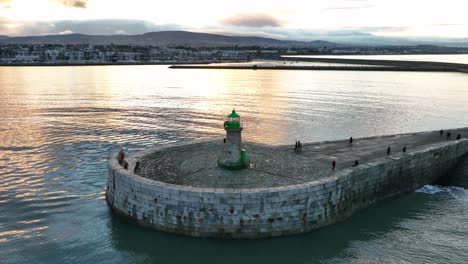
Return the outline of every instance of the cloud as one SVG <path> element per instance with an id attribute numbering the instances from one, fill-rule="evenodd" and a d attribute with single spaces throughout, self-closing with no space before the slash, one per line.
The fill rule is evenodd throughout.
<path id="1" fill-rule="evenodd" d="M 259 37 L 269 38 L 280 39 L 287 39 L 286 35 L 282 34 L 282 32 L 270 32 L 261 30 L 257 31 L 248 30 L 248 31 L 239 30 L 239 28 L 235 29 L 233 28 L 229 29 L 223 28 L 224 29 L 218 28 L 210 28 L 203 32 L 214 34 L 232 36 L 238 36 Z"/>
<path id="2" fill-rule="evenodd" d="M 59 2 L 68 7 L 81 8 L 86 8 L 89 0 L 53 0 L 51 1 L 58 2 Z"/>
<path id="3" fill-rule="evenodd" d="M 405 31 L 409 29 L 409 27 L 405 26 L 373 26 L 371 27 L 344 27 L 343 29 L 347 31 L 353 31 L 373 33 L 381 33 L 396 32 L 400 32 Z"/>
<path id="4" fill-rule="evenodd" d="M 81 8 L 86 8 L 89 1 L 90 0 L 48 0 L 51 2 L 57 2 L 62 4 L 68 7 Z M 15 0 L 0 0 L 0 4 L 8 4 L 14 1 Z M 5 7 L 9 7 L 8 5 Z"/>
<path id="5" fill-rule="evenodd" d="M 74 32 L 70 30 L 66 30 L 58 33 L 60 34 L 58 35 L 64 35 L 73 34 Z"/>
<path id="6" fill-rule="evenodd" d="M 343 6 L 331 7 L 322 9 L 323 12 L 334 11 L 338 11 L 353 10 L 366 9 L 375 7 L 375 5 L 360 5 L 358 6 Z"/>
<path id="7" fill-rule="evenodd" d="M 28 21 L 16 22 L 10 22 L 6 19 L 0 19 L 0 34 L 11 35 L 18 35 L 22 36 L 37 35 L 62 34 L 69 31 L 76 33 L 92 35 L 102 35 L 125 34 L 135 35 L 154 31 L 177 30 L 181 29 L 180 25 L 172 24 L 157 25 L 151 22 L 140 20 L 105 19 L 97 20 L 66 20 L 43 22 L 32 22 Z"/>
<path id="8" fill-rule="evenodd" d="M 0 7 L 4 9 L 9 9 L 12 7 L 10 6 L 11 0 L 0 0 Z"/>
<path id="9" fill-rule="evenodd" d="M 443 27 L 448 26 L 464 26 L 464 24 L 455 24 L 445 23 L 442 23 L 438 24 L 432 24 L 432 26 L 445 26 Z"/>
<path id="10" fill-rule="evenodd" d="M 223 27 L 212 27 L 205 30 L 206 32 L 218 34 L 244 36 L 255 36 L 288 40 L 310 41 L 317 40 L 327 40 L 340 41 L 341 39 L 360 38 L 365 38 L 374 37 L 371 33 L 354 30 L 347 30 L 339 29 L 327 31 L 328 30 L 309 30 L 297 28 L 276 28 L 270 27 L 258 28 L 227 26 Z"/>
<path id="11" fill-rule="evenodd" d="M 270 15 L 266 14 L 258 13 L 253 14 L 238 14 L 234 16 L 223 19 L 221 22 L 224 25 L 236 26 L 253 27 L 259 28 L 264 27 L 278 27 L 282 26 L 282 21 Z"/>
<path id="12" fill-rule="evenodd" d="M 334 31 L 330 31 L 323 35 L 334 37 L 343 37 L 360 36 L 367 36 L 372 34 L 365 32 L 357 30 L 336 30 Z"/>

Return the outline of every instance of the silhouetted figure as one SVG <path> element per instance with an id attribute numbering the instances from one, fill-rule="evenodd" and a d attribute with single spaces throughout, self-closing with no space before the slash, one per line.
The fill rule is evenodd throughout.
<path id="1" fill-rule="evenodd" d="M 226 138 L 223 138 L 223 143 L 226 143 Z"/>
<path id="2" fill-rule="evenodd" d="M 451 138 L 451 132 L 449 132 L 451 131 L 447 132 L 447 140 L 450 140 Z"/>
<path id="3" fill-rule="evenodd" d="M 302 145 L 300 141 L 296 141 L 295 148 L 296 153 L 297 151 L 301 151 L 302 149 Z"/>
<path id="4" fill-rule="evenodd" d="M 336 166 L 336 162 L 334 159 L 332 162 L 332 170 L 334 171 Z"/>
<path id="5" fill-rule="evenodd" d="M 403 153 L 405 153 L 407 148 L 406 147 L 405 145 L 402 150 L 403 150 Z"/>
<path id="6" fill-rule="evenodd" d="M 444 130 L 442 128 L 440 131 L 440 137 L 442 137 L 444 132 Z"/>
<path id="7" fill-rule="evenodd" d="M 457 136 L 456 140 L 460 140 L 461 139 L 461 135 L 460 132 Z"/>
<path id="8" fill-rule="evenodd" d="M 387 155 L 390 155 L 391 154 L 391 150 L 390 145 L 387 149 Z"/>
<path id="9" fill-rule="evenodd" d="M 352 144 L 353 143 L 353 139 L 354 138 L 350 137 L 349 142 L 349 144 Z"/>
<path id="10" fill-rule="evenodd" d="M 123 163 L 125 159 L 125 154 L 122 148 L 117 155 L 117 159 L 119 164 L 122 165 L 123 165 Z"/>
<path id="11" fill-rule="evenodd" d="M 135 173 L 137 173 L 139 171 L 140 163 L 138 160 L 135 165 L 134 172 Z"/>
<path id="12" fill-rule="evenodd" d="M 354 165 L 351 167 L 355 167 L 359 165 L 359 161 L 357 160 L 355 160 Z"/>

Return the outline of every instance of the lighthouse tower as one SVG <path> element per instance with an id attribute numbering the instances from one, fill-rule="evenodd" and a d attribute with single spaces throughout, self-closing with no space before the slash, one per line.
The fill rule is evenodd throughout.
<path id="1" fill-rule="evenodd" d="M 242 142 L 241 133 L 243 129 L 240 119 L 240 116 L 233 109 L 232 112 L 227 116 L 228 120 L 224 122 L 224 128 L 226 131 L 226 138 L 225 145 L 226 149 L 224 157 L 218 162 L 221 166 L 230 169 L 240 169 L 246 167 L 249 163 L 246 157 L 245 151 L 242 147 Z"/>

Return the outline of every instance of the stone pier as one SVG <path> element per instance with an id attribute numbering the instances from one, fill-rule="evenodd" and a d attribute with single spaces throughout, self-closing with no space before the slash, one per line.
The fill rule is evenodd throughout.
<path id="1" fill-rule="evenodd" d="M 468 152 L 468 128 L 451 130 L 451 139 L 447 141 L 446 134 L 440 136 L 438 131 L 354 139 L 351 145 L 348 140 L 311 143 L 303 143 L 302 151 L 294 152 L 294 145 L 272 146 L 246 142 L 245 147 L 250 159 L 250 166 L 242 170 L 226 170 L 217 165 L 217 150 L 223 145 L 222 140 L 156 147 L 138 153 L 127 158 L 128 169 L 124 169 L 116 159 L 117 153 L 112 154 L 108 164 L 109 174 L 106 190 L 106 199 L 113 211 L 145 226 L 173 233 L 197 237 L 238 238 L 261 238 L 302 233 L 346 219 L 357 211 L 383 199 L 407 193 L 434 182 L 448 173 Z M 338 165 L 333 172 L 331 163 L 334 159 Z M 359 160 L 359 166 L 352 167 L 355 160 Z M 459 140 L 455 139 L 459 133 L 463 137 Z M 387 155 L 389 145 L 392 151 Z"/>

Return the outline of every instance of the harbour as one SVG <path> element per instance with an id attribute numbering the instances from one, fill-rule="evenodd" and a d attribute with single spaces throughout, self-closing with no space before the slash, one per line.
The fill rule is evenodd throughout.
<path id="1" fill-rule="evenodd" d="M 172 70 L 164 66 L 91 66 L 87 67 L 4 67 L 0 73 L 2 125 L 1 130 L 0 173 L 3 178 L 0 191 L 2 258 L 7 264 L 31 260 L 50 263 L 81 261 L 112 263 L 117 261 L 156 262 L 222 261 L 226 263 L 283 262 L 298 263 L 315 261 L 325 263 L 369 262 L 426 260 L 430 262 L 451 261 L 461 263 L 468 257 L 463 250 L 466 246 L 466 184 L 464 176 L 468 170 L 462 161 L 450 176 L 458 180 L 448 186 L 430 185 L 395 199 L 386 200 L 357 213 L 345 221 L 304 234 L 263 240 L 239 240 L 193 239 L 139 227 L 111 213 L 106 203 L 107 161 L 112 149 L 124 147 L 130 155 L 149 148 L 166 146 L 174 143 L 187 144 L 196 139 L 209 140 L 223 138 L 222 121 L 235 104 L 247 128 L 243 134 L 245 141 L 263 144 L 286 145 L 293 149 L 295 140 L 303 142 L 343 141 L 343 148 L 348 147 L 348 137 L 360 138 L 433 131 L 437 140 L 444 142 L 437 133 L 440 129 L 449 130 L 466 126 L 466 75 L 457 73 L 292 71 Z M 337 162 L 337 168 L 352 168 L 354 157 L 347 162 Z M 401 153 L 403 145 L 394 145 L 392 152 Z M 386 150 L 384 142 L 379 150 L 385 156 Z M 365 165 L 365 158 L 359 158 L 360 164 Z M 194 254 L 180 254 L 181 249 Z M 71 85 L 68 81 L 70 76 L 75 80 Z M 356 147 L 365 142 L 356 140 Z M 408 152 L 416 150 L 408 145 Z"/>

